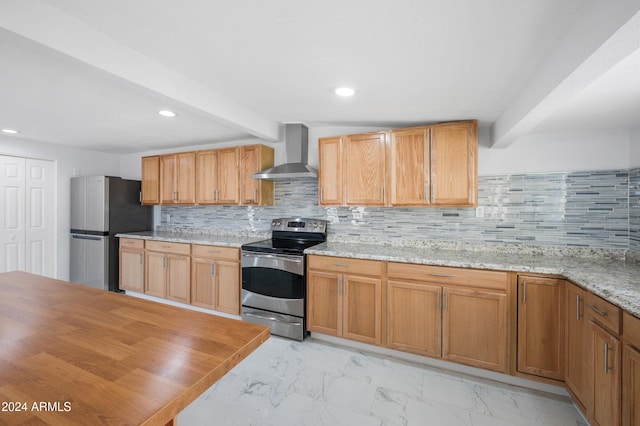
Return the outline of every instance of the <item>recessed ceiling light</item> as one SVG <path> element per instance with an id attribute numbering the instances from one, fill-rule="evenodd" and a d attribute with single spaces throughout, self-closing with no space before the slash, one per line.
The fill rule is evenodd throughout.
<path id="1" fill-rule="evenodd" d="M 165 117 L 175 117 L 176 115 L 176 113 L 172 111 L 168 110 L 162 110 L 157 113 Z"/>
<path id="2" fill-rule="evenodd" d="M 4 133 L 11 134 L 16 134 L 20 133 L 19 131 L 12 129 L 2 129 L 3 134 Z"/>
<path id="3" fill-rule="evenodd" d="M 355 92 L 354 89 L 346 87 L 340 87 L 335 90 L 335 93 L 340 96 L 346 97 L 353 96 Z"/>

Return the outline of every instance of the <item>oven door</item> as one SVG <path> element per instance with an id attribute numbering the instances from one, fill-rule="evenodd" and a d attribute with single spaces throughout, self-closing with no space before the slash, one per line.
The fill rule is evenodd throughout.
<path id="1" fill-rule="evenodd" d="M 255 308 L 302 317 L 304 316 L 305 281 L 304 268 L 304 256 L 285 255 L 270 253 L 259 253 L 242 251 L 242 305 Z"/>

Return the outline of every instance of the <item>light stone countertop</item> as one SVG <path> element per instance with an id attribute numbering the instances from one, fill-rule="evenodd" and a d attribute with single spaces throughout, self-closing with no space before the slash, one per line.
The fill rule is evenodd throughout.
<path id="1" fill-rule="evenodd" d="M 183 233 L 160 231 L 144 231 L 140 232 L 120 233 L 115 236 L 120 237 L 137 239 L 183 243 L 208 245 L 225 246 L 239 248 L 244 244 L 262 240 L 270 237 L 227 235 L 188 233 Z"/>
<path id="2" fill-rule="evenodd" d="M 375 244 L 371 245 L 328 242 L 304 250 L 308 254 L 432 265 L 517 272 L 561 275 L 575 283 L 640 318 L 640 263 L 603 258 L 584 258 L 533 254 L 509 253 L 486 251 L 445 250 L 416 247 L 401 247 Z"/>

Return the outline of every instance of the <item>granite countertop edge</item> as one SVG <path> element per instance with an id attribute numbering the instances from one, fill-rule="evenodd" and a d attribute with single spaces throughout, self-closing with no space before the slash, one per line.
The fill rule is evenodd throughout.
<path id="1" fill-rule="evenodd" d="M 557 256 L 468 251 L 443 250 L 377 245 L 346 244 L 333 242 L 321 244 L 305 250 L 306 254 L 418 264 L 511 272 L 544 274 L 562 276 L 581 287 L 601 297 L 635 316 L 640 318 L 640 278 L 640 264 L 621 260 L 593 258 L 580 258 Z"/>
<path id="2" fill-rule="evenodd" d="M 239 248 L 243 245 L 264 239 L 263 237 L 257 236 L 220 235 L 214 234 L 184 234 L 171 232 L 153 231 L 142 231 L 140 232 L 125 232 L 116 234 L 116 237 L 120 237 L 153 241 L 159 241 L 183 243 L 222 246 Z"/>

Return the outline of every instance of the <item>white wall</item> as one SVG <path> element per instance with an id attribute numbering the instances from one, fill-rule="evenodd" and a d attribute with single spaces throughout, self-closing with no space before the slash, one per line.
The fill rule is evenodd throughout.
<path id="1" fill-rule="evenodd" d="M 640 127 L 630 130 L 630 147 L 629 151 L 630 165 L 631 168 L 635 168 L 640 167 Z"/>
<path id="2" fill-rule="evenodd" d="M 54 161 L 55 172 L 56 176 L 54 200 L 54 220 L 57 225 L 55 233 L 56 243 L 55 276 L 59 279 L 68 280 L 69 276 L 70 216 L 70 178 L 76 168 L 78 175 L 107 175 L 118 176 L 120 168 L 119 156 L 91 151 L 76 149 L 60 145 L 31 141 L 21 138 L 0 135 L 0 154 L 14 156 Z"/>
<path id="3" fill-rule="evenodd" d="M 630 149 L 630 142 L 629 131 L 624 129 L 578 133 L 525 135 L 506 149 L 488 148 L 482 134 L 480 138 L 479 157 L 479 175 L 580 171 L 617 169 L 628 169 L 630 165 L 629 153 Z"/>

